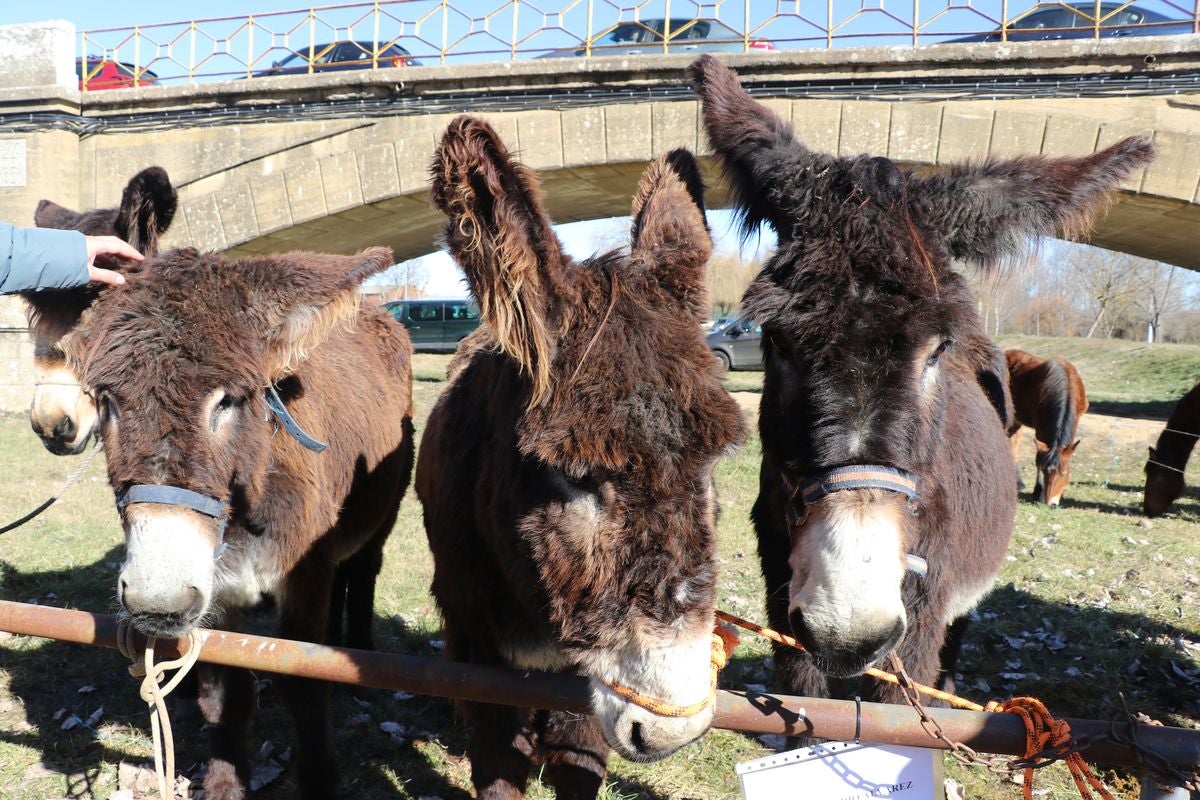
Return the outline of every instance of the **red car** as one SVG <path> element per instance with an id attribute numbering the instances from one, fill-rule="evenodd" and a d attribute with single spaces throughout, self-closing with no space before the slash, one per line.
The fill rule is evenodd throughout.
<path id="1" fill-rule="evenodd" d="M 76 73 L 79 78 L 79 89 L 88 91 L 154 85 L 158 83 L 157 75 L 149 70 L 143 70 L 139 73 L 134 66 L 123 62 L 114 61 L 99 57 L 88 57 L 85 71 L 82 59 L 76 59 Z"/>

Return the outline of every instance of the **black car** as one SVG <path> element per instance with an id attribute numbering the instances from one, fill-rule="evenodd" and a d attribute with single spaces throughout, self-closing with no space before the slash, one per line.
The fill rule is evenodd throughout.
<path id="1" fill-rule="evenodd" d="M 267 69 L 255 73 L 255 77 L 301 74 L 312 72 L 370 69 L 375 66 L 382 68 L 412 66 L 420 66 L 418 61 L 406 48 L 394 43 L 380 46 L 371 41 L 345 41 L 317 44 L 293 52 Z M 380 48 L 376 59 L 376 47 Z"/>
<path id="2" fill-rule="evenodd" d="M 1094 16 L 1097 6 L 1092 2 L 1041 3 L 1008 24 L 1007 41 L 1024 41 L 1091 38 L 1095 36 Z M 1109 2 L 1100 5 L 1100 38 L 1193 33 L 1192 21 L 1169 18 L 1160 13 L 1128 4 Z M 996 30 L 948 40 L 948 42 L 1001 42 L 1001 30 Z"/>

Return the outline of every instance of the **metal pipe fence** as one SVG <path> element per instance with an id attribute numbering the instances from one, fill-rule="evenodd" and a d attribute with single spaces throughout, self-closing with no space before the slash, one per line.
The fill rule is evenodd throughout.
<path id="1" fill-rule="evenodd" d="M 1200 33 L 1200 0 L 1075 0 L 1056 4 L 1023 0 L 613 0 L 380 0 L 233 17 L 199 19 L 82 31 L 79 42 L 80 86 L 86 90 L 350 70 L 541 58 L 719 51 L 740 53 L 801 48 L 829 49 L 862 45 L 920 46 L 962 39 L 996 43 L 1049 38 L 1104 38 L 1162 33 Z"/>
<path id="2" fill-rule="evenodd" d="M 202 643 L 200 660 L 215 664 L 382 689 L 501 704 L 585 713 L 591 708 L 588 681 L 574 676 L 488 667 L 389 653 L 364 651 L 216 630 L 199 630 Z M 905 706 L 786 696 L 723 690 L 718 693 L 714 727 L 757 734 L 778 734 L 852 741 L 858 734 L 865 742 L 946 749 L 946 744 L 927 733 L 913 710 Z M 1120 742 L 1135 733 L 1140 747 L 1178 769 L 1193 771 L 1200 760 L 1200 731 L 1170 727 L 1125 724 L 1067 718 L 1076 741 L 1087 742 L 1086 759 L 1113 765 L 1140 766 L 1141 754 Z M 112 616 L 0 600 L 0 631 L 117 649 L 117 619 Z M 1013 714 L 937 709 L 931 711 L 948 739 L 982 752 L 1023 756 L 1026 743 L 1024 724 Z M 156 643 L 157 656 L 176 658 L 186 649 L 186 640 L 161 640 Z"/>

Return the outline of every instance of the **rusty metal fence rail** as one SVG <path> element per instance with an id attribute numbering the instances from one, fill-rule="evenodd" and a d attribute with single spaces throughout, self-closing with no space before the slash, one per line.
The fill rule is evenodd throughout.
<path id="1" fill-rule="evenodd" d="M 203 630 L 201 660 L 216 664 L 383 689 L 486 702 L 587 713 L 591 704 L 586 680 L 565 675 L 492 668 L 389 653 L 362 651 L 217 630 Z M 746 732 L 806 736 L 849 741 L 858 733 L 865 742 L 945 749 L 946 745 L 923 730 L 918 717 L 906 706 L 770 695 L 751 692 L 719 691 L 714 727 Z M 1137 766 L 1142 763 L 1139 752 L 1123 744 L 1131 735 L 1160 762 L 1190 773 L 1200 760 L 1200 731 L 1179 728 L 1068 719 L 1076 741 L 1087 741 L 1086 759 L 1107 764 Z M 117 621 L 114 616 L 0 601 L 0 631 L 116 649 Z M 1026 742 L 1024 725 L 1012 714 L 937 709 L 933 712 L 947 739 L 983 752 L 1023 756 Z M 155 647 L 159 657 L 177 657 L 186 641 L 159 641 Z"/>
<path id="2" fill-rule="evenodd" d="M 1103 0 L 1039 3 L 1034 0 L 672 0 L 379 0 L 349 4 L 317 6 L 296 10 L 82 31 L 79 43 L 80 86 L 89 89 L 262 77 L 346 69 L 501 61 L 551 56 L 580 57 L 717 50 L 729 52 L 877 45 L 922 46 L 966 37 L 999 43 L 1030 38 L 1102 38 L 1160 33 L 1200 33 L 1200 0 Z"/>

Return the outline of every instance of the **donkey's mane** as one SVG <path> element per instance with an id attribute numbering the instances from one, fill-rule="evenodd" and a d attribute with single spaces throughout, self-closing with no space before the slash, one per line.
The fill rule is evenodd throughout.
<path id="1" fill-rule="evenodd" d="M 1047 417 L 1052 423 L 1044 465 L 1047 470 L 1058 469 L 1060 462 L 1060 449 L 1070 445 L 1077 423 L 1075 408 L 1070 396 L 1070 382 L 1066 371 L 1058 360 L 1052 358 L 1045 361 L 1045 377 L 1041 385 L 1041 401 Z"/>

